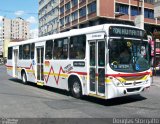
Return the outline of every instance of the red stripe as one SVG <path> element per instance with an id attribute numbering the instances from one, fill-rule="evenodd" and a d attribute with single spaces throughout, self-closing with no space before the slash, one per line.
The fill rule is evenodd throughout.
<path id="1" fill-rule="evenodd" d="M 142 73 L 136 73 L 130 74 L 132 73 L 128 74 L 119 74 L 121 73 L 117 74 L 108 74 L 104 75 L 107 77 L 109 76 L 116 77 L 126 77 L 137 76 L 141 76 L 150 74 L 150 72 L 146 72 Z"/>
<path id="2" fill-rule="evenodd" d="M 69 71 L 69 75 L 71 73 L 75 73 L 81 75 L 87 75 L 87 73 L 85 72 L 77 72 L 71 71 L 70 73 Z"/>
<path id="3" fill-rule="evenodd" d="M 6 67 L 14 67 L 12 66 L 6 65 Z"/>

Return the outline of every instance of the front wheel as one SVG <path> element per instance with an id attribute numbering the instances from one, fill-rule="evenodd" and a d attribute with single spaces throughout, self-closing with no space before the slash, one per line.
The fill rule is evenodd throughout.
<path id="1" fill-rule="evenodd" d="M 22 75 L 21 80 L 22 78 L 22 83 L 25 84 L 27 84 L 27 77 L 25 72 L 23 72 Z"/>
<path id="2" fill-rule="evenodd" d="M 72 79 L 71 86 L 71 92 L 73 96 L 73 97 L 77 98 L 81 98 L 82 96 L 82 89 L 81 84 L 79 80 L 80 79 L 74 78 L 76 79 Z"/>

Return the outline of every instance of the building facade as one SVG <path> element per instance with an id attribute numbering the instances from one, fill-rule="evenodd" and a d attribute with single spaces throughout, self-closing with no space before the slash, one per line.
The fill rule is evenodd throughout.
<path id="1" fill-rule="evenodd" d="M 59 30 L 59 0 L 39 0 L 39 14 L 38 12 L 39 16 L 38 14 L 39 20 L 39 36 L 44 36 L 59 32 L 58 28 Z"/>
<path id="2" fill-rule="evenodd" d="M 154 15 L 154 4 L 155 0 L 49 0 L 39 0 L 39 36 L 43 36 L 59 32 L 67 31 L 68 30 L 78 28 L 82 28 L 95 25 L 107 23 L 119 23 L 124 24 L 135 25 L 135 18 L 139 15 L 141 14 L 143 8 L 144 21 L 144 27 L 148 33 L 152 33 L 155 30 L 160 30 L 160 20 L 156 18 L 155 20 Z M 144 1 L 144 5 L 142 8 L 142 5 L 143 1 Z"/>
<path id="3" fill-rule="evenodd" d="M 94 25 L 106 23 L 121 23 L 134 25 L 135 19 L 137 15 L 141 14 L 142 4 L 142 0 L 60 0 L 60 31 L 64 31 L 69 30 L 75 28 L 81 28 Z M 154 0 L 144 0 L 144 27 L 147 31 L 152 32 L 155 28 L 160 29 L 160 20 L 154 18 Z"/>
<path id="4" fill-rule="evenodd" d="M 30 35 L 29 30 L 29 23 L 21 18 L 11 19 L 5 18 L 5 16 L 2 20 L 2 34 L 3 50 L 3 57 L 6 57 L 7 55 L 7 50 L 9 41 L 10 42 L 15 42 L 22 41 L 28 39 L 29 39 Z"/>
<path id="5" fill-rule="evenodd" d="M 3 39 L 2 33 L 3 35 L 2 28 L 1 26 L 0 29 L 0 57 L 2 57 L 3 53 L 2 55 L 3 51 L 3 42 L 2 37 Z"/>
<path id="6" fill-rule="evenodd" d="M 17 40 L 15 39 L 19 40 L 17 41 L 29 39 L 29 22 L 25 21 L 24 19 L 20 18 L 13 19 L 3 18 L 2 22 L 3 24 L 2 23 L 3 27 L 2 26 L 3 30 L 3 36 L 2 34 L 3 38 L 3 42 L 5 39 Z"/>

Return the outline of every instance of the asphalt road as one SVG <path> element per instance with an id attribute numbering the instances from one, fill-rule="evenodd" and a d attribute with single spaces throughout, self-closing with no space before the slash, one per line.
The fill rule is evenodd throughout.
<path id="1" fill-rule="evenodd" d="M 39 87 L 33 84 L 28 85 L 24 85 L 18 80 L 8 76 L 6 70 L 4 66 L 0 66 L 0 117 L 3 118 L 152 118 L 150 117 L 156 118 L 160 118 L 160 86 L 158 83 L 159 77 L 154 78 L 154 82 L 152 86 L 149 91 L 142 93 L 144 94 L 125 97 L 118 98 L 110 100 L 103 100 L 90 97 L 85 97 L 82 99 L 76 99 L 70 96 L 68 92 L 51 88 L 43 87 Z"/>

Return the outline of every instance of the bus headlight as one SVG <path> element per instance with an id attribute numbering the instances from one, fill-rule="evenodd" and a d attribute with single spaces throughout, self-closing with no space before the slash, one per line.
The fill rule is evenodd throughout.
<path id="1" fill-rule="evenodd" d="M 119 87 L 124 85 L 118 80 L 119 79 L 113 78 L 112 81 L 114 85 Z"/>

